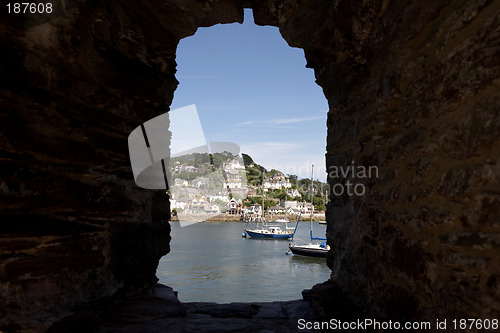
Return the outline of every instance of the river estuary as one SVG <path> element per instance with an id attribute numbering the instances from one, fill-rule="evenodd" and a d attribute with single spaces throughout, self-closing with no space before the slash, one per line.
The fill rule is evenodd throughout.
<path id="1" fill-rule="evenodd" d="M 291 254 L 287 255 L 289 240 L 264 240 L 241 237 L 246 223 L 240 222 L 204 222 L 182 227 L 179 222 L 171 222 L 172 228 L 171 252 L 162 258 L 157 269 L 157 274 L 160 283 L 170 286 L 179 293 L 179 299 L 183 302 L 201 301 L 223 303 L 233 302 L 282 301 L 300 299 L 302 290 L 311 288 L 314 284 L 326 281 L 329 277 L 330 272 L 325 259 L 302 257 Z M 296 243 L 308 243 L 310 222 L 300 222 L 295 237 Z M 313 221 L 313 231 L 315 236 L 324 238 L 326 226 Z M 295 226 L 295 222 L 288 225 Z"/>

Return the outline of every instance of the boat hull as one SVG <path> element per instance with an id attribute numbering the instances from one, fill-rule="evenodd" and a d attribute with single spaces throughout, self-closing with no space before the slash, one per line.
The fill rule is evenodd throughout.
<path id="1" fill-rule="evenodd" d="M 322 258 L 326 258 L 329 249 L 313 247 L 315 248 L 313 248 L 305 246 L 298 246 L 290 245 L 289 248 L 293 254 L 298 255 L 312 257 Z"/>
<path id="2" fill-rule="evenodd" d="M 293 234 L 288 234 L 284 233 L 282 234 L 266 233 L 258 232 L 247 229 L 245 229 L 245 233 L 250 237 L 253 238 L 272 239 L 283 239 L 287 240 L 291 238 L 292 238 Z"/>

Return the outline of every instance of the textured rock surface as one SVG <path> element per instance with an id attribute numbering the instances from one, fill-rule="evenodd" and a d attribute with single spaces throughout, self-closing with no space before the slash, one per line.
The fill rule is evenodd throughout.
<path id="1" fill-rule="evenodd" d="M 345 291 L 369 312 L 393 319 L 460 317 L 465 318 L 500 317 L 499 216 L 500 199 L 500 86 L 500 0 L 398 2 L 394 1 L 300 0 L 211 1 L 207 0 L 126 1 L 68 0 L 55 3 L 53 15 L 11 15 L 0 11 L 0 77 L 0 231 L 0 327 L 9 330 L 41 330 L 64 317 L 83 311 L 87 306 L 113 295 L 129 295 L 154 285 L 157 260 L 168 251 L 169 235 L 167 197 L 162 193 L 136 188 L 128 162 L 127 135 L 139 124 L 168 110 L 177 82 L 175 78 L 175 51 L 179 39 L 193 34 L 198 27 L 227 22 L 242 22 L 244 5 L 252 3 L 257 24 L 276 25 L 291 46 L 304 48 L 305 56 L 329 102 L 327 150 L 327 167 L 357 165 L 378 167 L 378 177 L 361 180 L 367 190 L 364 196 L 333 195 L 328 210 L 328 240 L 333 249 L 327 258 L 336 287 Z M 200 325 L 222 325 L 223 317 L 219 323 L 199 317 Z M 330 186 L 350 180 L 330 177 Z M 326 310 L 328 302 L 312 298 Z M 212 319 L 217 306 L 208 314 Z M 268 313 L 278 310 L 266 307 Z"/>
<path id="2" fill-rule="evenodd" d="M 316 311 L 311 307 L 310 302 L 303 300 L 280 302 L 232 303 L 224 304 L 197 302 L 191 303 L 180 303 L 171 288 L 158 285 L 150 295 L 138 296 L 91 308 L 81 312 L 74 316 L 66 318 L 55 324 L 50 328 L 49 333 L 81 331 L 88 332 L 149 332 L 247 332 L 314 332 L 318 330 L 300 329 L 297 322 L 301 318 L 307 318 L 311 321 L 316 320 L 321 320 Z"/>
<path id="3" fill-rule="evenodd" d="M 315 70 L 317 81 L 323 88 L 331 109 L 328 116 L 327 170 L 337 166 L 378 166 L 378 177 L 354 179 L 333 176 L 328 179 L 333 191 L 335 184 L 362 183 L 367 187 L 364 196 L 333 195 L 328 210 L 328 241 L 333 248 L 328 257 L 333 279 L 352 295 L 363 301 L 364 306 L 377 314 L 391 318 L 498 318 L 500 311 L 500 191 L 500 1 L 402 2 L 390 1 L 257 1 L 255 19 L 259 22 L 274 21 L 290 45 L 304 48 L 308 64 Z"/>
<path id="4" fill-rule="evenodd" d="M 128 154 L 127 137 L 132 130 L 143 122 L 168 110 L 177 82 L 175 78 L 175 51 L 179 40 L 194 33 L 198 27 L 223 22 L 242 22 L 243 10 L 235 1 L 165 1 L 116 2 L 69 0 L 53 2 L 54 10 L 50 15 L 8 14 L 3 8 L 0 13 L 1 75 L 0 90 L 0 257 L 0 330 L 43 330 L 54 321 L 71 314 L 89 302 L 119 293 L 133 293 L 156 283 L 155 273 L 159 258 L 169 252 L 170 231 L 168 198 L 163 192 L 139 189 L 133 181 Z"/>

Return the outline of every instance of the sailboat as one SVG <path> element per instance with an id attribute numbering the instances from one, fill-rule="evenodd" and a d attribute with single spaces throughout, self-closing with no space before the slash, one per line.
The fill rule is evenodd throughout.
<path id="1" fill-rule="evenodd" d="M 314 209 L 313 200 L 313 171 L 314 165 L 312 166 L 311 189 L 311 207 L 310 230 L 310 240 L 309 244 L 297 245 L 292 241 L 289 245 L 289 249 L 293 254 L 302 256 L 313 257 L 326 258 L 328 252 L 330 248 L 330 246 L 326 244 L 326 238 L 318 237 L 313 237 L 313 221 L 312 223 Z"/>
<path id="2" fill-rule="evenodd" d="M 252 238 L 269 239 L 282 239 L 287 240 L 293 238 L 294 233 L 296 228 L 292 228 L 288 227 L 288 220 L 284 220 L 285 228 L 284 230 L 279 226 L 274 223 L 269 224 L 265 222 L 264 213 L 264 192 L 262 187 L 262 204 L 261 215 L 258 222 L 260 222 L 260 228 L 257 227 L 253 229 L 244 228 L 244 232 L 242 235 L 244 238 L 247 235 Z M 278 223 L 283 223 L 282 221 Z"/>

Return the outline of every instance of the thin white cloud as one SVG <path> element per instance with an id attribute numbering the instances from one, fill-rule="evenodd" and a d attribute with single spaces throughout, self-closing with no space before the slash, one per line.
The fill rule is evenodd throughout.
<path id="1" fill-rule="evenodd" d="M 327 118 L 323 115 L 324 116 L 316 116 L 297 118 L 281 118 L 271 119 L 259 121 L 249 121 L 238 123 L 236 124 L 239 125 L 260 125 L 277 126 L 296 123 L 301 123 L 309 121 L 320 120 Z"/>
<path id="2" fill-rule="evenodd" d="M 288 129 L 295 129 L 298 127 L 290 126 L 273 125 L 269 124 L 263 124 L 261 125 L 256 125 L 259 127 L 267 128 L 271 128 Z"/>

